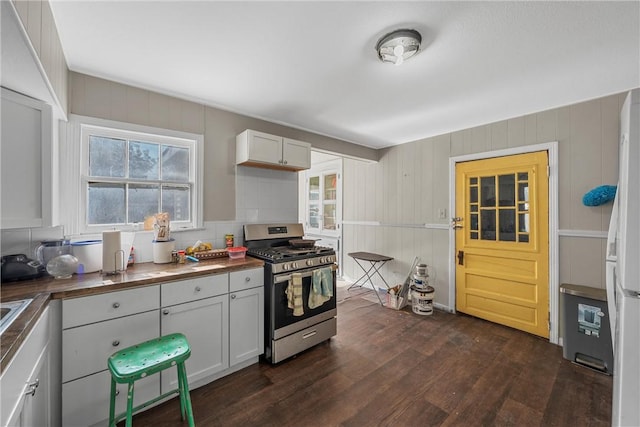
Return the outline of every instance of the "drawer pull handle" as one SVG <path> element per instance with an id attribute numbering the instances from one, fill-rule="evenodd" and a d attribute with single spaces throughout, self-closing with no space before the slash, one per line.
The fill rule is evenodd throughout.
<path id="1" fill-rule="evenodd" d="M 120 393 L 120 390 L 118 389 L 116 389 L 115 394 L 117 397 Z"/>
<path id="2" fill-rule="evenodd" d="M 251 278 L 250 277 L 246 277 L 245 280 L 246 282 L 250 282 Z"/>
<path id="3" fill-rule="evenodd" d="M 120 342 L 119 340 L 115 340 L 112 342 L 112 346 L 115 347 L 119 346 Z"/>
<path id="4" fill-rule="evenodd" d="M 120 307 L 120 303 L 116 302 L 114 303 L 112 304 L 114 305 L 112 305 L 114 309 L 116 309 Z"/>
<path id="5" fill-rule="evenodd" d="M 200 292 L 201 290 L 200 286 L 196 286 L 195 288 L 195 292 Z"/>
<path id="6" fill-rule="evenodd" d="M 236 295 L 234 294 L 232 294 L 231 297 L 231 299 L 236 299 Z"/>
<path id="7" fill-rule="evenodd" d="M 25 393 L 25 395 L 31 395 L 32 397 L 34 396 L 39 385 L 39 379 L 36 379 L 35 381 L 29 384 L 28 384 L 27 388 L 28 387 Z"/>
<path id="8" fill-rule="evenodd" d="M 317 334 L 317 331 L 315 330 L 310 332 L 309 332 L 303 335 L 302 338 L 305 339 L 309 338 Z"/>
<path id="9" fill-rule="evenodd" d="M 167 315 L 171 312 L 167 309 L 164 309 L 163 312 L 164 315 Z"/>

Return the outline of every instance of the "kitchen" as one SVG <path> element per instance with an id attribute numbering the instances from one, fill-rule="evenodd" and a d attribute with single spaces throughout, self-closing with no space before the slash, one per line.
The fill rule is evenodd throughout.
<path id="1" fill-rule="evenodd" d="M 436 306 L 443 309 L 456 307 L 450 284 L 452 250 L 449 233 L 450 201 L 449 158 L 474 153 L 559 141 L 557 171 L 559 197 L 556 251 L 557 271 L 550 277 L 557 283 L 582 283 L 604 288 L 604 244 L 611 207 L 585 208 L 581 203 L 582 194 L 596 186 L 617 181 L 617 162 L 618 118 L 626 90 L 637 86 L 637 66 L 631 68 L 631 74 L 609 79 L 613 87 L 594 92 L 585 91 L 575 102 L 559 101 L 552 107 L 534 108 L 494 119 L 470 123 L 403 144 L 378 150 L 329 137 L 182 99 L 150 90 L 74 71 L 59 71 L 47 64 L 51 55 L 40 58 L 54 94 L 52 104 L 66 116 L 70 114 L 204 135 L 204 152 L 204 182 L 217 184 L 203 186 L 203 231 L 176 233 L 179 245 L 185 247 L 197 239 L 208 240 L 222 248 L 224 233 L 242 237 L 242 224 L 254 222 L 298 222 L 297 178 L 296 174 L 235 166 L 235 137 L 247 128 L 311 143 L 313 149 L 343 156 L 343 210 L 342 253 L 361 250 L 388 254 L 396 259 L 383 272 L 394 283 L 402 280 L 414 256 L 418 255 L 435 269 Z M 60 157 L 51 168 L 63 172 L 51 175 L 52 194 L 50 224 L 64 224 L 64 234 L 80 233 L 75 210 L 61 208 L 78 204 L 66 185 L 65 174 L 77 167 L 72 153 L 73 123 L 54 121 L 53 151 Z M 47 226 L 2 231 L 3 254 L 16 252 L 26 233 L 29 248 L 53 232 Z M 342 258 L 341 267 L 347 280 L 359 277 L 357 266 L 347 257 Z M 151 256 L 143 241 L 139 248 L 139 262 L 150 261 Z M 552 330 L 552 342 L 559 341 L 558 308 Z M 20 79 L 8 87 L 24 92 L 36 84 L 22 90 Z M 52 98 L 51 91 L 45 84 L 46 92 L 39 99 Z M 498 105 L 506 100 L 486 96 Z M 16 2 L 20 20 L 22 2 Z M 415 62 L 428 54 L 426 47 Z M 632 12 L 622 16 L 638 16 Z M 284 187 L 292 191 L 278 191 Z"/>

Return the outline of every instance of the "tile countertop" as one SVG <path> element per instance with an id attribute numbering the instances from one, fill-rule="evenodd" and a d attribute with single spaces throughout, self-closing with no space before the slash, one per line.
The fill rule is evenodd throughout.
<path id="1" fill-rule="evenodd" d="M 69 279 L 56 279 L 49 277 L 26 281 L 3 283 L 0 289 L 0 301 L 6 302 L 28 298 L 34 299 L 2 334 L 0 342 L 0 375 L 28 334 L 51 299 L 62 299 L 93 295 L 141 286 L 146 286 L 207 275 L 263 267 L 263 261 L 248 256 L 243 259 L 218 258 L 182 264 L 160 264 L 146 263 L 130 265 L 126 271 L 113 275 L 104 276 L 100 273 L 92 273 L 81 275 L 75 275 Z"/>

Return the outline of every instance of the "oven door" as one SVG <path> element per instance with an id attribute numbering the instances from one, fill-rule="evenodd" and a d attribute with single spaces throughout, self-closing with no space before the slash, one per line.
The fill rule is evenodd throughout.
<path id="1" fill-rule="evenodd" d="M 274 276 L 272 289 L 271 302 L 271 329 L 274 334 L 271 338 L 276 339 L 282 336 L 296 331 L 307 326 L 327 319 L 336 315 L 336 272 L 337 266 L 332 263 L 332 285 L 333 295 L 330 299 L 314 309 L 310 309 L 308 302 L 312 281 L 313 271 L 327 266 L 321 267 L 317 267 L 296 271 L 296 273 L 301 273 L 302 279 L 303 314 L 299 316 L 293 316 L 293 309 L 288 308 L 288 300 L 286 291 L 291 282 L 292 277 L 292 273 L 281 274 Z M 299 325 L 299 327 L 292 326 Z"/>

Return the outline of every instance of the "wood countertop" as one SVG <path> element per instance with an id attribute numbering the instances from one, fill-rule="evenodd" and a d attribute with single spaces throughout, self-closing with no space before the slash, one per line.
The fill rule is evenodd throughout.
<path id="1" fill-rule="evenodd" d="M 149 286 L 174 281 L 209 275 L 263 267 L 263 261 L 248 256 L 243 259 L 218 258 L 196 262 L 188 261 L 184 264 L 164 264 L 142 263 L 129 266 L 126 271 L 113 275 L 103 275 L 97 272 L 74 276 L 68 279 L 56 279 L 49 277 L 26 281 L 2 283 L 0 290 L 0 302 L 6 302 L 30 298 L 34 299 L 2 334 L 0 341 L 0 373 L 2 373 L 45 309 L 51 299 L 62 299 L 94 295 L 142 286 Z"/>

